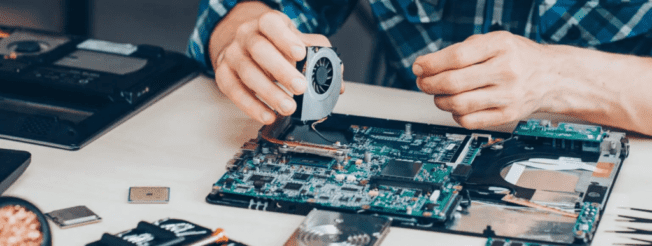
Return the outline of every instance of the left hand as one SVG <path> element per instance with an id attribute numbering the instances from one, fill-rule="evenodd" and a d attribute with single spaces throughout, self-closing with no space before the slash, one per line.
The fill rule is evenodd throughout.
<path id="1" fill-rule="evenodd" d="M 508 32 L 501 31 L 480 35 L 474 35 L 463 41 L 436 52 L 417 58 L 413 66 L 413 71 L 417 77 L 417 84 L 423 92 L 433 95 L 436 106 L 441 109 L 452 113 L 455 121 L 465 128 L 473 129 L 502 124 L 521 119 L 537 111 L 545 111 L 549 97 L 555 86 L 554 71 L 554 62 L 555 54 L 545 46 Z"/>

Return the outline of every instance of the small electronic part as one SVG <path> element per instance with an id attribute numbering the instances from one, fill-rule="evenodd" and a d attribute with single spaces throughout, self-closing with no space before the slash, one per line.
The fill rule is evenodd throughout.
<path id="1" fill-rule="evenodd" d="M 202 246 L 206 245 L 229 246 L 246 246 L 246 245 L 229 239 L 224 233 L 223 229 L 219 228 L 213 231 L 211 229 L 183 220 L 166 218 L 150 223 L 143 221 L 139 222 L 135 228 L 114 234 L 104 233 L 100 240 L 88 244 L 85 246 L 103 246 L 126 245 L 172 246 Z"/>
<path id="2" fill-rule="evenodd" d="M 457 165 L 451 174 L 451 178 L 455 179 L 462 182 L 467 180 L 470 175 L 472 171 L 472 167 L 469 165 Z"/>
<path id="3" fill-rule="evenodd" d="M 391 159 L 382 170 L 381 175 L 389 177 L 405 178 L 410 180 L 414 179 L 417 174 L 418 174 L 420 170 L 424 163 L 419 162 Z"/>
<path id="4" fill-rule="evenodd" d="M 569 123 L 560 123 L 555 127 L 552 126 L 549 121 L 545 122 L 541 120 L 533 119 L 519 122 L 513 133 L 514 135 L 521 136 L 527 136 L 548 138 L 572 140 L 595 142 L 602 142 L 605 133 L 602 130 L 601 126 Z"/>
<path id="5" fill-rule="evenodd" d="M 549 123 L 542 123 L 542 120 L 530 119 L 531 120 L 519 122 L 513 133 L 514 135 L 529 138 L 539 138 L 546 139 L 554 147 L 564 149 L 576 149 L 588 152 L 600 152 L 600 146 L 606 134 L 600 126 L 569 123 L 560 123 L 556 126 L 553 126 Z"/>
<path id="6" fill-rule="evenodd" d="M 584 197 L 583 202 L 587 203 L 596 203 L 601 204 L 604 200 L 608 189 L 607 187 L 595 184 L 591 184 L 586 191 L 586 193 Z"/>
<path id="7" fill-rule="evenodd" d="M 429 198 L 429 201 L 432 203 L 437 203 L 438 199 L 439 199 L 440 195 L 441 194 L 439 190 L 437 190 L 433 191 L 433 192 Z"/>
<path id="8" fill-rule="evenodd" d="M 73 207 L 57 210 L 44 214 L 62 229 L 96 223 L 101 221 L 100 217 L 85 206 L 77 206 Z"/>
<path id="9" fill-rule="evenodd" d="M 600 204 L 594 203 L 585 202 L 582 206 L 581 210 L 578 217 L 573 229 L 575 237 L 586 242 L 591 241 L 593 233 L 596 227 L 596 222 L 598 221 L 600 213 Z"/>
<path id="10" fill-rule="evenodd" d="M 343 245 L 370 246 L 375 246 L 380 245 L 389 231 L 391 220 L 383 217 L 358 214 L 352 214 L 319 210 L 312 210 L 301 224 L 284 245 L 289 246 Z"/>
<path id="11" fill-rule="evenodd" d="M 169 202 L 170 192 L 170 187 L 130 187 L 129 191 L 128 200 L 129 203 L 140 204 L 161 204 Z"/>

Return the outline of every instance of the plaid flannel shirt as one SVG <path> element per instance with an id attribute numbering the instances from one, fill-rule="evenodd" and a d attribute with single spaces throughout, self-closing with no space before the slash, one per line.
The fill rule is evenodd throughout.
<path id="1" fill-rule="evenodd" d="M 646 56 L 652 55 L 652 0 L 369 0 L 382 37 L 379 41 L 386 45 L 386 72 L 382 85 L 400 88 L 418 90 L 415 83 L 416 78 L 411 71 L 412 64 L 418 56 L 437 51 L 454 43 L 462 41 L 471 35 L 503 30 L 526 37 L 537 42 L 547 44 L 563 44 L 618 53 Z M 355 0 L 262 0 L 269 6 L 288 15 L 301 32 L 331 35 L 341 26 L 355 5 Z M 188 54 L 204 65 L 208 71 L 212 70 L 206 49 L 211 32 L 216 24 L 237 4 L 239 0 L 203 0 L 200 5 L 199 16 L 188 47 Z"/>

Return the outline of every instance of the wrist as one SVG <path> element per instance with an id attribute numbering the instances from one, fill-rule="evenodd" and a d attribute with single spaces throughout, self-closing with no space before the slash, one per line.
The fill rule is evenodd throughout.
<path id="1" fill-rule="evenodd" d="M 610 59 L 610 54 L 586 49 L 563 45 L 546 45 L 546 51 L 549 55 L 548 59 L 549 69 L 544 83 L 549 83 L 547 93 L 544 99 L 545 103 L 542 111 L 552 113 L 571 115 L 582 115 L 586 114 L 599 115 L 609 115 L 613 110 L 613 105 L 619 104 L 617 97 L 614 96 L 618 94 L 618 88 L 613 86 L 607 81 L 611 71 L 616 64 L 617 59 Z"/>
<path id="2" fill-rule="evenodd" d="M 645 105 L 640 98 L 632 96 L 632 92 L 640 91 L 644 87 L 637 83 L 649 68 L 650 63 L 643 62 L 641 57 L 617 54 L 563 45 L 551 45 L 547 47 L 551 50 L 553 68 L 549 73 L 552 80 L 548 97 L 544 99 L 546 107 L 542 111 L 552 113 L 562 114 L 601 124 L 614 126 L 639 131 L 643 128 L 637 119 L 641 112 L 637 105 Z"/>

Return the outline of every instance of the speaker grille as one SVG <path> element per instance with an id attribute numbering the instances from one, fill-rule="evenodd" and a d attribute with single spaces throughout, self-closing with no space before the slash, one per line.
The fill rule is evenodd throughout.
<path id="1" fill-rule="evenodd" d="M 23 122 L 20 126 L 19 130 L 22 132 L 26 132 L 37 135 L 42 136 L 49 135 L 56 122 L 54 118 L 40 117 L 29 117 L 23 121 Z"/>

